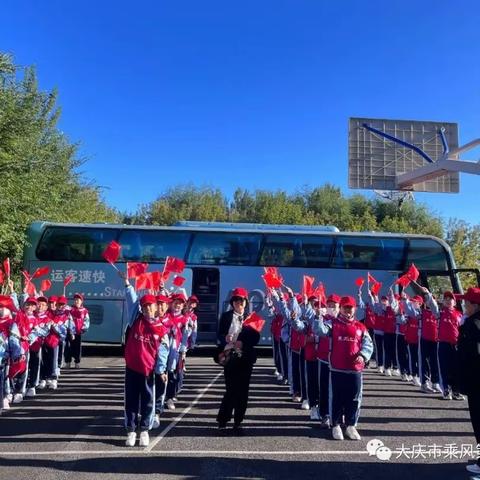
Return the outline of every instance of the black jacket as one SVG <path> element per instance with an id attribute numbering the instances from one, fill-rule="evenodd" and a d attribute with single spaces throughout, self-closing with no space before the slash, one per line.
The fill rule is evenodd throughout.
<path id="1" fill-rule="evenodd" d="M 255 364 L 257 358 L 256 353 L 254 348 L 258 343 L 260 339 L 260 333 L 249 327 L 243 327 L 237 339 L 243 342 L 242 352 L 242 356 L 244 360 Z M 219 326 L 217 334 L 217 341 L 218 353 L 220 353 L 224 348 L 226 344 L 226 335 L 228 334 L 233 318 L 233 310 L 229 310 L 221 315 L 219 322 Z M 246 313 L 243 318 L 246 318 Z"/>
<path id="2" fill-rule="evenodd" d="M 480 392 L 480 312 L 476 312 L 475 314 L 465 319 L 464 324 L 459 328 L 458 349 L 458 373 L 459 385 L 461 392 L 468 395 L 470 391 Z"/>

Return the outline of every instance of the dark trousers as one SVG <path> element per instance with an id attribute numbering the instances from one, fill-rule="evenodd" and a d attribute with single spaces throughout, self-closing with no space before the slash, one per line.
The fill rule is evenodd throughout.
<path id="1" fill-rule="evenodd" d="M 358 420 L 362 394 L 362 375 L 360 372 L 356 373 L 348 373 L 331 371 L 332 407 L 331 417 L 333 426 L 342 425 L 342 416 L 344 416 L 346 426 L 355 426 Z"/>
<path id="2" fill-rule="evenodd" d="M 3 409 L 3 401 L 5 393 L 4 394 L 5 374 L 6 368 L 4 364 L 0 363 L 0 415 Z"/>
<path id="3" fill-rule="evenodd" d="M 400 369 L 400 374 L 409 374 L 409 360 L 407 346 L 404 335 L 396 334 L 396 340 L 397 362 Z"/>
<path id="4" fill-rule="evenodd" d="M 311 407 L 317 406 L 319 403 L 319 381 L 318 360 L 314 360 L 312 361 L 306 361 L 307 387 L 308 400 Z"/>
<path id="5" fill-rule="evenodd" d="M 384 333 L 384 367 L 390 369 L 395 368 L 396 364 L 396 333 Z"/>
<path id="6" fill-rule="evenodd" d="M 281 373 L 282 372 L 280 352 L 280 340 L 277 340 L 273 339 L 273 358 L 275 367 L 277 371 L 277 372 Z"/>
<path id="7" fill-rule="evenodd" d="M 376 360 L 377 356 L 376 355 L 376 351 L 375 342 L 372 343 L 374 343 L 374 351 L 373 349 L 372 355 L 366 364 L 366 366 L 368 366 L 371 360 Z M 374 340 L 374 330 L 372 329 L 368 329 L 368 332 L 372 341 Z"/>
<path id="8" fill-rule="evenodd" d="M 380 334 L 374 333 L 374 345 L 376 354 L 377 366 L 377 367 L 384 366 L 384 334 Z"/>
<path id="9" fill-rule="evenodd" d="M 82 342 L 81 335 L 75 335 L 75 337 L 72 341 L 68 334 L 65 343 L 65 361 L 67 364 L 71 363 L 73 357 L 76 364 L 79 364 L 81 360 L 81 356 Z"/>
<path id="10" fill-rule="evenodd" d="M 30 351 L 28 366 L 28 373 L 27 388 L 34 388 L 38 385 L 40 377 L 41 350 L 37 351 Z"/>
<path id="11" fill-rule="evenodd" d="M 288 379 L 288 357 L 287 344 L 282 340 L 280 340 L 279 344 L 280 356 L 281 372 L 284 379 Z"/>
<path id="12" fill-rule="evenodd" d="M 292 379 L 293 393 L 302 397 L 302 400 L 308 399 L 307 398 L 306 377 L 305 372 L 305 367 L 304 352 L 302 348 L 299 353 L 291 351 L 292 359 Z"/>
<path id="13" fill-rule="evenodd" d="M 217 421 L 220 425 L 225 424 L 230 421 L 233 415 L 235 425 L 240 425 L 244 418 L 247 407 L 250 381 L 253 368 L 253 364 L 249 361 L 243 358 L 232 358 L 224 368 L 224 374 L 226 390 L 221 403 L 217 417 Z"/>
<path id="14" fill-rule="evenodd" d="M 63 359 L 65 344 L 65 340 L 60 340 L 60 342 L 58 346 L 58 353 L 57 364 L 58 368 L 61 368 L 61 366 Z"/>
<path id="15" fill-rule="evenodd" d="M 58 346 L 53 349 L 45 345 L 42 348 L 42 355 L 41 372 L 40 374 L 42 379 L 50 380 L 51 379 L 57 379 L 56 371 L 57 367 L 58 355 Z"/>
<path id="16" fill-rule="evenodd" d="M 426 382 L 428 378 L 434 384 L 439 382 L 438 368 L 437 349 L 437 342 L 435 342 L 423 339 L 420 339 L 420 356 L 421 356 L 419 365 L 420 369 L 421 380 L 422 384 Z"/>
<path id="17" fill-rule="evenodd" d="M 455 374 L 457 370 L 457 350 L 456 346 L 445 342 L 438 342 L 438 357 L 440 382 L 444 393 L 449 391 L 458 392 L 458 387 L 456 383 L 456 376 Z"/>
<path id="18" fill-rule="evenodd" d="M 468 404 L 471 421 L 476 441 L 477 444 L 480 444 L 480 389 L 476 389 L 468 392 Z M 480 457 L 477 461 L 477 465 L 480 465 Z"/>
<path id="19" fill-rule="evenodd" d="M 160 375 L 155 375 L 155 414 L 161 414 L 163 411 L 166 391 L 167 387 L 167 383 L 163 381 Z"/>
<path id="20" fill-rule="evenodd" d="M 125 373 L 125 426 L 128 432 L 134 432 L 139 425 L 141 431 L 148 431 L 151 427 L 153 422 L 155 390 L 155 377 L 153 373 L 148 376 L 143 375 L 132 370 L 127 367 Z M 138 419 L 139 414 L 141 418 L 140 423 Z"/>
<path id="21" fill-rule="evenodd" d="M 330 367 L 328 363 L 319 360 L 319 412 L 321 417 L 329 416 L 330 386 Z"/>
<path id="22" fill-rule="evenodd" d="M 418 354 L 418 344 L 407 344 L 407 346 L 409 357 L 409 374 L 413 376 L 419 376 Z"/>
<path id="23" fill-rule="evenodd" d="M 166 400 L 172 399 L 176 396 L 177 390 L 177 381 L 178 381 L 176 368 L 175 370 L 168 371 L 168 377 L 166 389 Z"/>

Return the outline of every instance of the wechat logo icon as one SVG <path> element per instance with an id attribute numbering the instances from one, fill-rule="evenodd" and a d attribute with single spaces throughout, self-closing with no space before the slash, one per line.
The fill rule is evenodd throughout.
<path id="1" fill-rule="evenodd" d="M 366 447 L 368 452 L 369 456 L 376 456 L 379 460 L 383 461 L 387 461 L 391 459 L 392 454 L 392 450 L 388 447 L 384 445 L 383 441 L 377 439 L 373 439 L 368 442 Z"/>

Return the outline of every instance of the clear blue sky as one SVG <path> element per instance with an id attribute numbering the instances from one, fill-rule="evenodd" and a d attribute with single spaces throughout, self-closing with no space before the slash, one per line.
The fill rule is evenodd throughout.
<path id="1" fill-rule="evenodd" d="M 459 122 L 461 143 L 480 136 L 480 4 L 475 0 L 380 0 L 288 0 L 93 1 L 39 1 L 4 0 L 0 15 L 0 49 L 14 54 L 19 65 L 36 64 L 42 89 L 57 88 L 63 113 L 60 126 L 72 141 L 81 141 L 81 154 L 89 159 L 83 169 L 87 176 L 106 188 L 105 197 L 110 205 L 133 212 L 139 204 L 149 202 L 170 186 L 187 182 L 220 187 L 229 197 L 237 186 L 249 188 L 282 189 L 292 192 L 306 185 L 313 187 L 328 182 L 340 186 L 345 193 L 364 192 L 347 190 L 347 123 L 350 116 Z M 415 196 L 445 217 L 455 216 L 480 224 L 478 205 L 479 177 L 462 175 L 460 195 L 419 194 Z M 471 157 L 479 159 L 478 149 Z"/>

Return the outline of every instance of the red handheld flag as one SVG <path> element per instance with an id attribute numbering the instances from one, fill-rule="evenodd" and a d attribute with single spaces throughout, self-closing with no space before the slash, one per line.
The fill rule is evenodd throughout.
<path id="1" fill-rule="evenodd" d="M 36 288 L 33 282 L 29 282 L 26 286 L 26 288 L 28 296 L 33 297 L 36 295 Z"/>
<path id="2" fill-rule="evenodd" d="M 152 288 L 155 290 L 160 290 L 160 287 L 162 283 L 163 276 L 162 272 L 158 271 L 156 271 L 150 273 L 152 284 Z"/>
<path id="3" fill-rule="evenodd" d="M 409 275 L 403 275 L 397 279 L 394 283 L 395 284 L 397 284 L 405 288 L 410 284 L 411 280 L 408 276 Z"/>
<path id="4" fill-rule="evenodd" d="M 112 264 L 116 263 L 120 255 L 121 247 L 122 246 L 115 241 L 111 241 L 107 246 L 102 254 L 102 257 L 108 262 Z"/>
<path id="5" fill-rule="evenodd" d="M 3 267 L 6 275 L 9 279 L 11 271 L 10 266 L 10 262 L 9 258 L 6 258 L 3 263 Z"/>
<path id="6" fill-rule="evenodd" d="M 31 277 L 28 271 L 24 270 L 21 271 L 21 272 L 25 279 L 27 284 L 31 282 Z"/>
<path id="7" fill-rule="evenodd" d="M 3 284 L 4 282 L 4 275 L 2 270 L 0 268 L 0 284 Z"/>
<path id="8" fill-rule="evenodd" d="M 166 260 L 163 272 L 182 273 L 185 267 L 185 263 L 183 260 L 173 257 L 167 257 Z"/>
<path id="9" fill-rule="evenodd" d="M 369 273 L 367 275 L 367 279 L 368 283 L 373 284 L 374 284 L 378 283 L 376 279 Z"/>
<path id="10" fill-rule="evenodd" d="M 319 284 L 315 290 L 312 295 L 316 297 L 320 303 L 326 304 L 326 294 L 325 289 L 323 283 L 319 283 Z"/>
<path id="11" fill-rule="evenodd" d="M 363 278 L 364 277 L 358 277 L 355 281 L 356 286 L 360 287 L 358 288 L 362 287 L 365 281 Z"/>
<path id="12" fill-rule="evenodd" d="M 73 275 L 71 275 L 66 277 L 65 276 L 63 283 L 64 287 L 68 286 L 73 280 Z"/>
<path id="13" fill-rule="evenodd" d="M 255 312 L 252 312 L 244 321 L 242 327 L 249 327 L 253 329 L 259 333 L 261 332 L 265 323 L 265 320 Z"/>
<path id="14" fill-rule="evenodd" d="M 127 262 L 127 274 L 128 278 L 135 278 L 142 274 L 146 273 L 146 272 L 148 268 L 148 263 L 131 262 Z"/>
<path id="15" fill-rule="evenodd" d="M 45 267 L 37 268 L 33 275 L 32 274 L 32 279 L 47 275 L 50 273 L 50 267 L 46 266 Z"/>
<path id="16" fill-rule="evenodd" d="M 313 291 L 313 286 L 315 279 L 314 277 L 305 275 L 303 277 L 302 295 L 305 296 L 309 297 L 312 295 Z"/>
<path id="17" fill-rule="evenodd" d="M 265 283 L 268 288 L 280 288 L 282 285 L 282 280 L 277 277 L 271 273 L 265 273 L 262 277 Z"/>
<path id="18" fill-rule="evenodd" d="M 153 289 L 154 287 L 151 273 L 145 273 L 136 277 L 136 290 Z"/>
<path id="19" fill-rule="evenodd" d="M 412 281 L 416 282 L 418 278 L 420 273 L 419 271 L 414 264 L 413 262 L 406 274 L 408 278 Z"/>
<path id="20" fill-rule="evenodd" d="M 382 283 L 381 282 L 377 282 L 371 286 L 371 291 L 373 295 L 377 296 L 381 289 L 382 285 Z"/>
<path id="21" fill-rule="evenodd" d="M 42 280 L 40 289 L 43 293 L 44 292 L 48 291 L 51 287 L 52 284 L 50 280 L 44 279 L 46 280 Z"/>
<path id="22" fill-rule="evenodd" d="M 186 280 L 186 279 L 180 276 L 175 276 L 174 280 L 173 281 L 173 285 L 179 287 L 181 287 L 184 283 Z"/>

